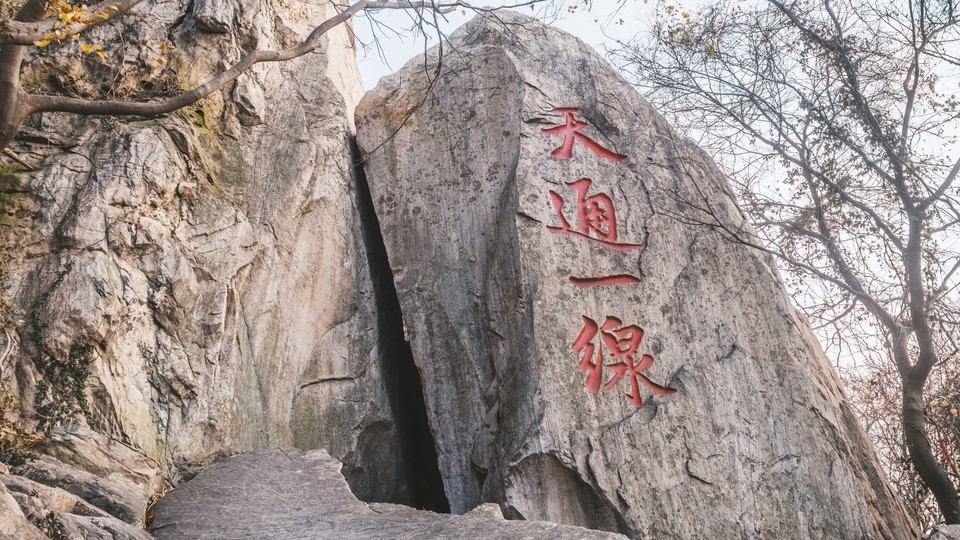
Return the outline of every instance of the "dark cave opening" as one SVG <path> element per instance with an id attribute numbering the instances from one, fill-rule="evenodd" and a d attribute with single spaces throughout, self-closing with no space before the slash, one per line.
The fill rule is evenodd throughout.
<path id="1" fill-rule="evenodd" d="M 379 358 L 379 364 L 387 392 L 396 428 L 400 458 L 406 483 L 408 500 L 391 501 L 441 513 L 449 513 L 449 506 L 439 469 L 435 442 L 428 420 L 420 376 L 409 343 L 405 340 L 401 308 L 378 219 L 363 166 L 361 153 L 354 137 L 350 141 L 357 195 L 357 204 L 367 259 L 375 295 Z"/>

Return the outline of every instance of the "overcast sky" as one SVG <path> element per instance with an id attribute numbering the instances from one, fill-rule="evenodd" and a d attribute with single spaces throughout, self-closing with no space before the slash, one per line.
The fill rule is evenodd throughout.
<path id="1" fill-rule="evenodd" d="M 534 15 L 576 36 L 603 53 L 605 44 L 610 43 L 609 35 L 622 38 L 630 33 L 635 33 L 643 29 L 640 22 L 651 8 L 641 0 L 621 2 L 616 0 L 595 0 L 589 10 L 576 0 L 561 2 L 553 1 L 550 6 L 533 11 L 529 7 L 517 8 L 519 12 Z M 354 27 L 358 41 L 358 46 L 367 45 L 366 49 L 359 52 L 360 69 L 365 85 L 368 89 L 375 86 L 380 77 L 398 70 L 409 60 L 424 51 L 424 37 L 410 30 L 415 25 L 410 13 L 393 10 L 386 10 L 375 15 L 376 23 L 362 15 L 354 18 Z M 447 15 L 441 22 L 441 30 L 448 35 L 476 15 L 471 11 L 462 12 L 458 10 Z M 489 0 L 486 5 L 510 5 L 514 3 L 500 0 Z M 373 28 L 378 28 L 377 35 L 380 45 L 379 52 L 374 45 Z M 437 35 L 429 35 L 429 47 L 437 43 Z M 620 19 L 624 19 L 624 24 L 617 24 Z"/>

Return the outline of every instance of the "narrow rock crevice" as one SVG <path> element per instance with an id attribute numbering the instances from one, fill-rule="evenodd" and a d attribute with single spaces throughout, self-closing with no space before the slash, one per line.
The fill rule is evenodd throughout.
<path id="1" fill-rule="evenodd" d="M 407 500 L 391 501 L 437 512 L 448 513 L 449 507 L 438 465 L 436 446 L 428 421 L 420 375 L 414 361 L 410 345 L 404 338 L 402 312 L 380 227 L 363 167 L 361 154 L 355 139 L 351 138 L 350 145 L 356 183 L 357 202 L 366 254 L 374 291 L 376 307 L 376 327 L 378 339 L 378 359 L 382 376 L 387 390 L 400 448 L 399 462 L 407 485 Z"/>

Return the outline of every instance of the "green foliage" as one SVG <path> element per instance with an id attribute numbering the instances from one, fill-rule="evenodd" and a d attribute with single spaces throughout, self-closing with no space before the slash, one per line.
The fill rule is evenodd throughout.
<path id="1" fill-rule="evenodd" d="M 41 376 L 41 380 L 37 381 L 35 403 L 40 429 L 47 432 L 62 424 L 75 421 L 81 416 L 87 414 L 87 402 L 84 390 L 89 373 L 91 345 L 74 343 L 70 349 L 66 358 L 60 358 L 41 347 L 41 351 L 35 360 L 35 364 Z M 72 268 L 72 264 L 67 264 L 47 290 L 39 296 L 37 303 L 38 308 L 33 310 L 30 317 L 30 329 L 35 339 L 39 344 L 45 325 L 38 316 L 39 308 L 46 305 L 52 291 L 56 289 Z"/>
<path id="2" fill-rule="evenodd" d="M 39 365 L 43 379 L 37 382 L 37 396 L 36 401 L 37 413 L 40 418 L 40 428 L 47 431 L 59 425 L 75 421 L 81 416 L 87 413 L 86 397 L 84 392 L 86 381 L 89 375 L 89 355 L 92 348 L 88 345 L 73 345 L 66 359 L 57 359 L 47 356 Z"/>

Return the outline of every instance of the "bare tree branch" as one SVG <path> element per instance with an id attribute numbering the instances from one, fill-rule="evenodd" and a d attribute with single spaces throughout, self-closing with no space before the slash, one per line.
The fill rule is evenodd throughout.
<path id="1" fill-rule="evenodd" d="M 947 191 L 957 179 L 959 173 L 960 175 L 960 158 L 958 158 L 951 169 L 948 173 L 935 192 L 921 202 L 918 207 L 918 211 L 922 212 L 938 201 Z"/>
<path id="2" fill-rule="evenodd" d="M 21 36 L 0 48 L 0 148 L 5 148 L 16 134 L 29 114 L 36 112 L 65 112 L 88 115 L 125 115 L 154 116 L 171 112 L 194 103 L 227 85 L 258 63 L 289 61 L 314 51 L 320 46 L 322 36 L 331 29 L 347 21 L 357 12 L 390 9 L 433 12 L 436 25 L 436 15 L 449 12 L 461 6 L 470 7 L 467 3 L 456 0 L 452 2 L 360 0 L 316 27 L 304 41 L 293 47 L 278 51 L 256 51 L 248 54 L 228 69 L 217 74 L 195 88 L 163 101 L 145 102 L 82 99 L 63 96 L 26 94 L 19 86 L 19 68 L 23 55 L 24 44 L 32 41 Z M 104 1 L 94 7 L 94 14 L 101 7 L 109 13 L 93 21 L 71 26 L 70 33 L 116 18 L 138 4 L 141 0 Z M 29 0 L 18 16 L 7 28 L 21 28 L 14 23 L 35 24 L 44 17 L 47 0 Z M 529 0 L 522 5 L 534 3 L 543 0 Z M 23 35 L 30 38 L 37 37 L 36 34 Z M 41 32 L 47 27 L 40 25 Z"/>
<path id="3" fill-rule="evenodd" d="M 46 40 L 48 35 L 56 34 L 62 29 L 55 27 L 55 18 L 48 21 L 24 21 L 5 19 L 0 21 L 0 45 L 14 44 L 23 45 L 30 45 L 37 41 Z M 107 0 L 87 8 L 88 17 L 84 18 L 82 22 L 75 23 L 69 26 L 69 35 L 73 35 L 123 16 L 131 9 L 144 0 Z"/>

